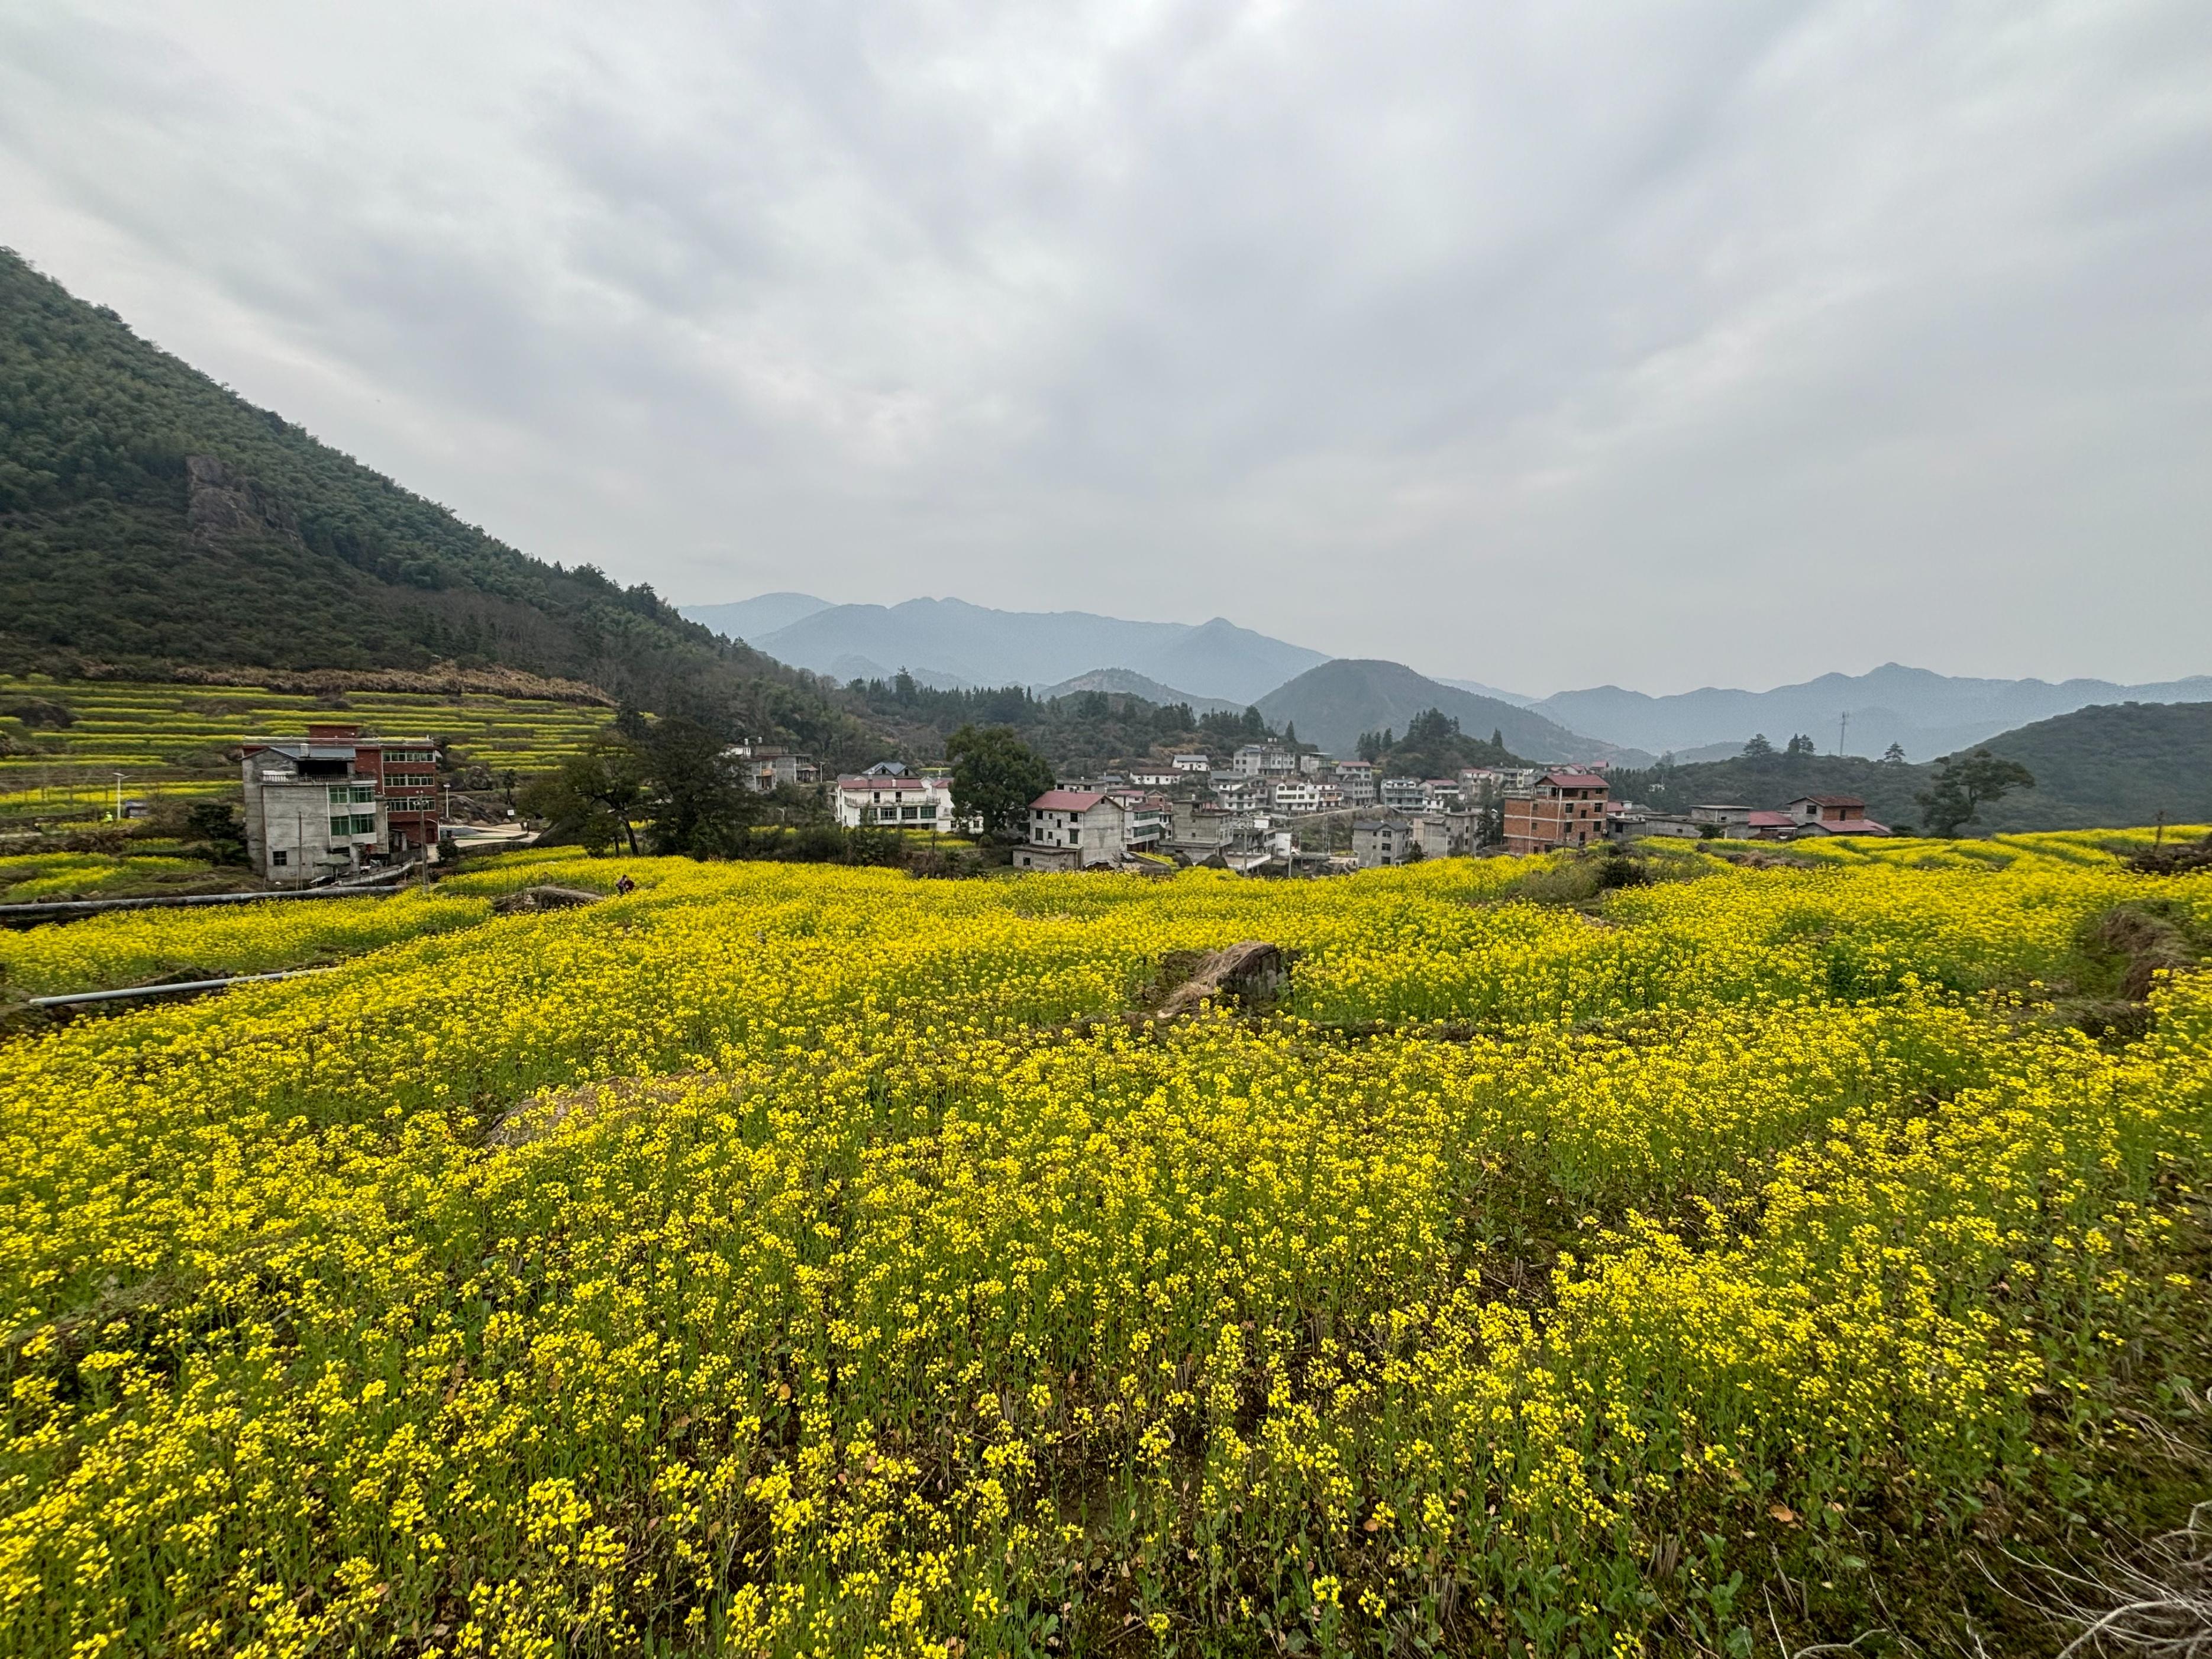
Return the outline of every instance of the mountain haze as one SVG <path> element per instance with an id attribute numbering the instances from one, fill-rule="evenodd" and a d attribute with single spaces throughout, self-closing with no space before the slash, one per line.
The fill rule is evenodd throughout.
<path id="1" fill-rule="evenodd" d="M 833 676 L 848 659 L 858 659 L 894 672 L 902 665 L 982 686 L 1056 684 L 1073 672 L 1101 665 L 1125 669 L 1196 696 L 1245 704 L 1327 658 L 1324 654 L 1243 629 L 1218 617 L 1200 625 L 1131 621 L 1077 611 L 1039 613 L 999 611 L 956 599 L 917 599 L 893 605 L 832 605 L 815 611 L 747 641 L 781 661 Z M 738 606 L 688 607 L 685 615 L 714 626 L 716 615 L 762 604 L 757 599 Z"/>
<path id="2" fill-rule="evenodd" d="M 1432 707 L 1457 720 L 1467 734 L 1485 738 L 1494 730 L 1502 734 L 1505 749 L 1522 757 L 1541 762 L 1616 760 L 1633 764 L 1648 763 L 1653 757 L 1570 731 L 1541 714 L 1445 685 L 1398 663 L 1369 659 L 1337 659 L 1316 667 L 1260 700 L 1256 707 L 1272 726 L 1295 721 L 1300 738 L 1339 756 L 1350 756 L 1362 734 L 1388 728 L 1402 732 L 1413 718 Z"/>
<path id="3" fill-rule="evenodd" d="M 682 608 L 686 617 L 731 639 L 750 642 L 758 635 L 780 629 L 821 611 L 831 608 L 831 602 L 810 595 L 787 592 L 765 594 L 741 602 Z"/>
<path id="4" fill-rule="evenodd" d="M 2212 677 L 2130 687 L 2086 678 L 2059 683 L 1955 678 L 1892 663 L 1860 676 L 1833 674 L 1763 692 L 1712 688 L 1657 697 L 1611 685 L 1561 693 L 1532 703 L 1534 710 L 1573 729 L 1656 752 L 1681 752 L 1711 744 L 1739 745 L 1759 732 L 1779 744 L 1794 733 L 1809 734 L 1824 752 L 1837 748 L 1839 715 L 1849 714 L 1848 751 L 1878 757 L 1894 741 L 1913 759 L 1932 758 L 2015 727 L 2099 703 L 2189 702 L 2212 698 Z"/>

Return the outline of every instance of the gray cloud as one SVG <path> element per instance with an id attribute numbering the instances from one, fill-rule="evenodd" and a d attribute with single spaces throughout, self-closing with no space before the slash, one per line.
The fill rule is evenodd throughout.
<path id="1" fill-rule="evenodd" d="M 1763 684 L 1898 657 L 1953 672 L 2157 678 L 2212 668 L 2212 12 L 2183 0 L 1944 5 L 926 4 L 677 9 L 208 6 L 0 9 L 0 186 L 9 242 L 193 362 L 519 544 L 702 601 L 793 586 L 854 600 L 927 594 L 1194 620 L 1218 612 L 1321 647 L 1516 685 Z"/>

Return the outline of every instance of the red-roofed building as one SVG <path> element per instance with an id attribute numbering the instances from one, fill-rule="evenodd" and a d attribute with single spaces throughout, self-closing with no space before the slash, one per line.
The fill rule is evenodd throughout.
<path id="1" fill-rule="evenodd" d="M 1863 799 L 1840 795 L 1805 795 L 1789 802 L 1786 811 L 1799 835 L 1887 836 L 1892 833 L 1887 827 L 1866 817 Z"/>
<path id="2" fill-rule="evenodd" d="M 1760 840 L 1788 839 L 1796 831 L 1796 823 L 1787 811 L 1755 810 L 1747 812 L 1744 832 L 1747 838 Z"/>
<path id="3" fill-rule="evenodd" d="M 1508 793 L 1503 802 L 1505 845 L 1509 854 L 1527 854 L 1583 846 L 1604 837 L 1608 789 L 1606 779 L 1593 773 L 1559 770 L 1540 774 L 1530 789 Z"/>
<path id="4" fill-rule="evenodd" d="M 1121 863 L 1128 848 L 1133 798 L 1124 793 L 1055 789 L 1042 793 L 1030 803 L 1028 841 L 1014 851 L 1012 861 L 1017 868 L 1049 870 L 1079 869 L 1094 865 Z"/>

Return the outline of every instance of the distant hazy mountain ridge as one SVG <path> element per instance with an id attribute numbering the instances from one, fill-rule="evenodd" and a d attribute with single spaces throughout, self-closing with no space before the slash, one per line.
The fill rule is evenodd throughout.
<path id="1" fill-rule="evenodd" d="M 1040 613 L 1000 611 L 957 599 L 918 599 L 894 605 L 817 605 L 763 633 L 737 634 L 732 624 L 759 626 L 782 610 L 795 610 L 808 596 L 778 593 L 735 605 L 687 607 L 684 615 L 745 641 L 780 661 L 825 674 L 838 674 L 840 664 L 855 658 L 894 672 L 902 665 L 981 686 L 1056 684 L 1073 673 L 1103 666 L 1126 669 L 1195 696 L 1233 702 L 1240 708 L 1328 658 L 1325 654 L 1243 629 L 1218 617 L 1202 624 L 1135 622 L 1074 611 Z"/>
<path id="2" fill-rule="evenodd" d="M 2027 765 L 2037 782 L 1984 807 L 1969 833 L 1984 834 L 2146 824 L 2163 813 L 2169 824 L 2212 822 L 2212 702 L 2163 704 L 2138 702 L 2085 708 L 1989 737 L 1980 746 Z M 1728 802 L 1770 810 L 1808 792 L 1850 794 L 1864 799 L 1869 817 L 1893 826 L 1918 824 L 1923 814 L 1916 796 L 1929 787 L 1936 768 L 1929 763 L 1889 764 L 1869 757 L 1776 753 L 1615 775 L 1616 793 L 1662 811 L 1683 811 L 1701 802 Z"/>
<path id="3" fill-rule="evenodd" d="M 1757 732 L 1778 743 L 1800 732 L 1812 737 L 1823 752 L 1834 751 L 1839 741 L 1839 716 L 1849 715 L 1846 752 L 1877 757 L 1894 741 L 1913 759 L 1933 758 L 2029 723 L 2094 705 L 2133 702 L 2165 703 L 2212 700 L 2212 677 L 2130 686 L 2090 679 L 2049 682 L 1954 678 L 1892 663 L 1858 677 L 1836 673 L 1763 692 L 1714 688 L 1658 697 L 1610 685 L 1558 694 L 1531 704 L 1534 711 L 1571 728 L 1656 752 L 1683 752 L 1713 744 L 1740 744 Z"/>
<path id="4" fill-rule="evenodd" d="M 1511 753 L 1535 761 L 1618 761 L 1630 764 L 1648 764 L 1652 757 L 1568 730 L 1541 714 L 1433 681 L 1398 663 L 1366 659 L 1337 659 L 1316 667 L 1260 700 L 1256 707 L 1272 726 L 1295 721 L 1299 737 L 1339 756 L 1351 754 L 1362 733 L 1389 728 L 1401 733 L 1414 717 L 1431 708 L 1459 720 L 1463 732 L 1482 738 L 1497 731 Z"/>
<path id="5" fill-rule="evenodd" d="M 830 602 L 809 595 L 788 592 L 763 594 L 745 601 L 683 608 L 684 617 L 729 638 L 752 643 L 758 635 L 781 629 L 820 611 L 831 608 Z"/>

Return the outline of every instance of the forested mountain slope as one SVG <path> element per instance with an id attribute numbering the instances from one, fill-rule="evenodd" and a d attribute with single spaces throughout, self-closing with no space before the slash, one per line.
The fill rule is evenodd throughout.
<path id="1" fill-rule="evenodd" d="M 1484 738 L 1497 731 L 1506 750 L 1543 763 L 1610 759 L 1628 763 L 1652 758 L 1571 731 L 1535 712 L 1448 686 L 1395 662 L 1347 659 L 1330 661 L 1312 669 L 1258 700 L 1260 714 L 1273 726 L 1295 725 L 1301 738 L 1339 756 L 1350 756 L 1363 732 L 1402 732 L 1425 710 L 1434 708 L 1459 721 L 1467 736 Z"/>
<path id="2" fill-rule="evenodd" d="M 328 447 L 138 337 L 112 311 L 81 301 L 11 252 L 0 251 L 0 667 L 69 674 L 118 670 L 154 678 L 186 665 L 319 669 L 416 668 L 443 660 L 587 681 L 643 708 L 697 713 L 737 729 L 800 740 L 832 757 L 857 757 L 874 745 L 868 726 L 811 678 L 683 618 L 645 586 L 623 589 L 589 566 L 569 570 L 528 556 Z"/>

